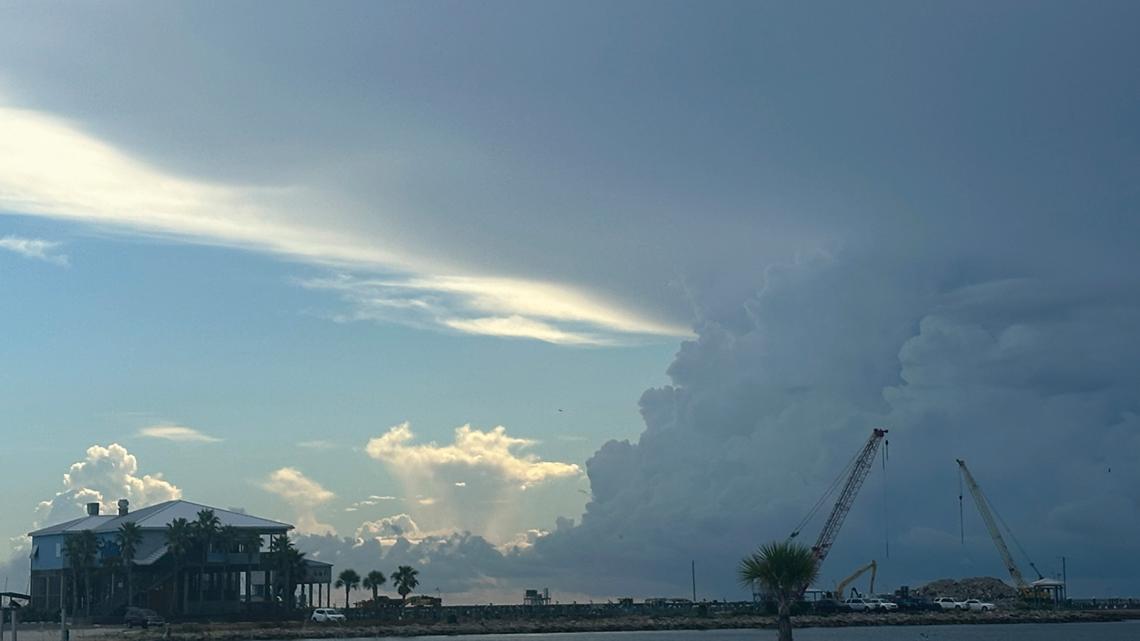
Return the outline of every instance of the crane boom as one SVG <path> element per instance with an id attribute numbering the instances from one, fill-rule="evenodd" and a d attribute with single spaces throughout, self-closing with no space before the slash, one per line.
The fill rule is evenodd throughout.
<path id="1" fill-rule="evenodd" d="M 875 427 L 870 437 L 852 464 L 852 468 L 831 512 L 812 549 L 819 564 L 823 562 L 829 552 L 858 493 L 869 473 L 881 443 L 888 430 Z"/>
<path id="2" fill-rule="evenodd" d="M 1008 571 L 1016 586 L 1022 590 L 1027 590 L 1029 586 L 1013 558 L 1002 536 L 992 511 L 980 487 L 962 459 L 956 459 L 967 486 L 990 535 Z"/>

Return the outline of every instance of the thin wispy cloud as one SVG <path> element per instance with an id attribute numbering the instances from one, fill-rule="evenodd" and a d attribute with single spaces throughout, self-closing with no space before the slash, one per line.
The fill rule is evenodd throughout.
<path id="1" fill-rule="evenodd" d="M 145 427 L 138 431 L 138 436 L 178 442 L 189 442 L 208 443 L 219 442 L 223 440 L 190 427 L 168 424 Z"/>
<path id="2" fill-rule="evenodd" d="M 621 310 L 571 287 L 522 279 L 443 276 L 380 278 L 341 273 L 333 276 L 298 280 L 298 284 L 307 289 L 327 291 L 336 294 L 347 307 L 347 311 L 331 314 L 332 319 L 339 322 L 373 321 L 378 322 L 398 322 L 426 328 L 433 327 L 477 335 L 531 339 L 562 345 L 603 346 L 633 343 L 650 336 L 685 336 L 690 333 L 684 328 L 647 320 Z"/>
<path id="3" fill-rule="evenodd" d="M 333 449 L 337 446 L 334 442 L 327 440 L 309 440 L 298 442 L 296 445 L 301 448 L 317 450 L 324 450 Z"/>
<path id="4" fill-rule="evenodd" d="M 60 119 L 37 112 L 0 106 L 0 210 L 83 222 L 134 234 L 268 252 L 313 264 L 370 273 L 402 274 L 401 278 L 386 280 L 344 276 L 303 281 L 303 287 L 338 291 L 350 310 L 337 316 L 342 320 L 372 320 L 491 336 L 532 339 L 568 345 L 604 345 L 616 343 L 623 336 L 688 336 L 688 329 L 658 322 L 585 292 L 557 283 L 465 273 L 453 266 L 445 268 L 416 252 L 376 243 L 371 237 L 334 224 L 315 226 L 297 209 L 326 206 L 336 198 L 304 187 L 254 188 L 211 183 L 172 175 L 150 165 Z M 49 246 L 20 243 L 18 238 L 7 248 L 56 263 L 67 258 L 47 253 Z"/>
<path id="5" fill-rule="evenodd" d="M 10 235 L 0 237 L 0 249 L 15 253 L 27 258 L 39 260 L 66 267 L 70 264 L 69 257 L 65 254 L 57 253 L 53 251 L 61 245 L 57 242 L 27 238 Z"/>

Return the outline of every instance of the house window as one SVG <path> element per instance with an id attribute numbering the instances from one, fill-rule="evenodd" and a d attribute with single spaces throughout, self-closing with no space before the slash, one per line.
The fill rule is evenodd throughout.
<path id="1" fill-rule="evenodd" d="M 62 544 L 60 543 L 56 543 L 55 546 L 55 554 L 56 558 L 60 558 L 62 555 Z"/>

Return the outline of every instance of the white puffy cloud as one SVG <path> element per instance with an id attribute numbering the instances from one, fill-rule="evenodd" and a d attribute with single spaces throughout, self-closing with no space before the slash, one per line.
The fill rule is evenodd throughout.
<path id="1" fill-rule="evenodd" d="M 63 478 L 63 489 L 51 499 L 41 502 L 37 509 L 37 523 L 42 524 L 54 523 L 83 515 L 83 505 L 90 502 L 100 502 L 104 511 L 113 511 L 119 498 L 127 498 L 134 509 L 161 502 L 181 498 L 182 491 L 157 473 L 139 475 L 138 459 L 124 447 L 114 442 L 107 446 L 93 445 L 87 449 L 85 458 L 72 464 Z"/>
<path id="2" fill-rule="evenodd" d="M 297 532 L 309 534 L 335 533 L 335 528 L 318 520 L 315 513 L 317 509 L 335 498 L 335 494 L 325 488 L 319 483 L 305 476 L 300 470 L 290 467 L 283 467 L 271 473 L 260 485 L 263 489 L 280 497 L 294 509 L 296 521 L 295 525 Z"/>
<path id="3" fill-rule="evenodd" d="M 137 434 L 142 437 L 182 442 L 193 442 L 208 443 L 219 442 L 223 439 L 209 435 L 193 428 L 170 424 L 160 424 L 141 428 Z"/>
<path id="4" fill-rule="evenodd" d="M 499 542 L 514 536 L 517 531 L 532 525 L 524 519 L 525 502 L 559 492 L 569 495 L 576 492 L 569 482 L 582 476 L 582 469 L 574 463 L 544 460 L 526 450 L 537 444 L 532 440 L 510 436 L 502 426 L 485 431 L 465 425 L 456 429 L 451 444 L 414 443 L 415 437 L 409 424 L 403 423 L 368 441 L 365 450 L 370 457 L 382 462 L 403 485 L 407 502 L 405 508 L 428 531 L 451 529 L 466 530 Z M 533 499 L 525 496 L 533 492 L 540 494 Z"/>
<path id="5" fill-rule="evenodd" d="M 25 257 L 40 260 L 62 266 L 69 266 L 68 255 L 57 253 L 53 250 L 59 247 L 61 243 L 37 239 L 32 239 L 9 235 L 0 237 L 0 249 L 13 252 Z"/>
<path id="6" fill-rule="evenodd" d="M 362 523 L 356 530 L 355 535 L 356 539 L 375 539 L 391 545 L 396 539 L 401 537 L 413 541 L 421 540 L 424 535 L 417 524 L 409 515 L 401 513 Z"/>
<path id="7" fill-rule="evenodd" d="M 517 482 L 523 486 L 541 483 L 547 480 L 577 476 L 582 472 L 577 464 L 552 461 L 543 461 L 533 454 L 520 454 L 516 452 L 536 444 L 531 440 L 508 436 L 502 425 L 485 432 L 467 425 L 456 428 L 454 443 L 442 446 L 434 444 L 414 445 L 410 444 L 414 437 L 410 424 L 406 422 L 391 428 L 383 435 L 369 440 L 365 448 L 368 455 L 395 468 L 411 472 L 428 469 L 455 467 L 487 470 L 505 480 Z"/>

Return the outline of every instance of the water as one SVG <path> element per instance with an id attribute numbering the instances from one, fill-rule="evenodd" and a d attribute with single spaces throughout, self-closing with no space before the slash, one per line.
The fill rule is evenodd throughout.
<path id="1" fill-rule="evenodd" d="M 1112 623 L 1018 624 L 856 627 L 850 628 L 806 628 L 794 630 L 794 639 L 801 641 L 1140 641 L 1140 621 Z M 419 637 L 424 640 L 471 641 L 736 641 L 771 641 L 777 639 L 776 630 L 717 630 L 711 631 L 592 632 L 545 634 L 479 635 Z"/>

